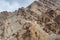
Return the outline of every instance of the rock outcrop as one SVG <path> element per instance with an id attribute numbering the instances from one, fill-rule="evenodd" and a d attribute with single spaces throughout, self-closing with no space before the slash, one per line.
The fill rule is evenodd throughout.
<path id="1" fill-rule="evenodd" d="M 37 0 L 39 1 L 34 1 L 32 4 L 25 8 L 21 7 L 23 8 L 20 8 L 17 10 L 13 12 L 9 12 L 5 11 L 4 12 L 0 12 L 0 40 L 60 40 L 60 7 L 59 9 L 60 5 L 60 2 L 59 4 L 60 0 Z"/>

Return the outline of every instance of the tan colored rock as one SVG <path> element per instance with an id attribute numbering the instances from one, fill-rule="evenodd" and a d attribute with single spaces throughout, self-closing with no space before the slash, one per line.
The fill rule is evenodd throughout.
<path id="1" fill-rule="evenodd" d="M 60 7 L 59 9 L 60 5 L 60 1 L 58 0 L 37 0 L 39 1 L 34 1 L 32 4 L 25 8 L 21 7 L 23 8 L 20 8 L 17 10 L 13 12 L 9 12 L 5 11 L 4 12 L 0 12 L 0 40 L 60 40 L 59 37 L 60 39 Z"/>

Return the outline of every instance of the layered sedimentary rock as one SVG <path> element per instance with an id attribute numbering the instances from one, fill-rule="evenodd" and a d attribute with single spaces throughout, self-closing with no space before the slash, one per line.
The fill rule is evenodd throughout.
<path id="1" fill-rule="evenodd" d="M 59 4 L 60 1 L 58 0 L 37 0 L 39 1 L 34 1 L 32 4 L 25 8 L 21 7 L 23 8 L 20 8 L 17 10 L 13 12 L 8 12 L 6 11 L 0 12 L 0 40 L 60 40 L 60 11 L 59 6 L 60 8 L 60 2 Z"/>

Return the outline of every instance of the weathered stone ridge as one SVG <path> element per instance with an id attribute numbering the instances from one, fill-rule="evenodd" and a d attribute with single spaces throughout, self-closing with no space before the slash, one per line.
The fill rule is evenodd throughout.
<path id="1" fill-rule="evenodd" d="M 60 0 L 37 0 L 39 1 L 34 1 L 32 4 L 25 8 L 21 7 L 23 8 L 20 8 L 17 10 L 13 12 L 8 12 L 6 11 L 0 12 L 0 40 L 60 40 L 60 11 L 59 6 L 60 8 L 60 2 L 59 4 Z"/>

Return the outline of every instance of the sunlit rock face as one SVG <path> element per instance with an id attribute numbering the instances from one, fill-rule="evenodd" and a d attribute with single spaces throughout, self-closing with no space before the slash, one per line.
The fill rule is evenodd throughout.
<path id="1" fill-rule="evenodd" d="M 58 5 L 57 7 L 59 0 L 52 0 L 54 1 L 50 0 L 40 0 L 38 1 L 34 1 L 32 4 L 25 8 L 21 7 L 23 8 L 20 8 L 17 10 L 13 12 L 9 12 L 5 11 L 4 12 L 0 12 L 0 40 L 60 40 L 60 10 Z M 54 6 L 55 5 L 57 6 Z"/>

